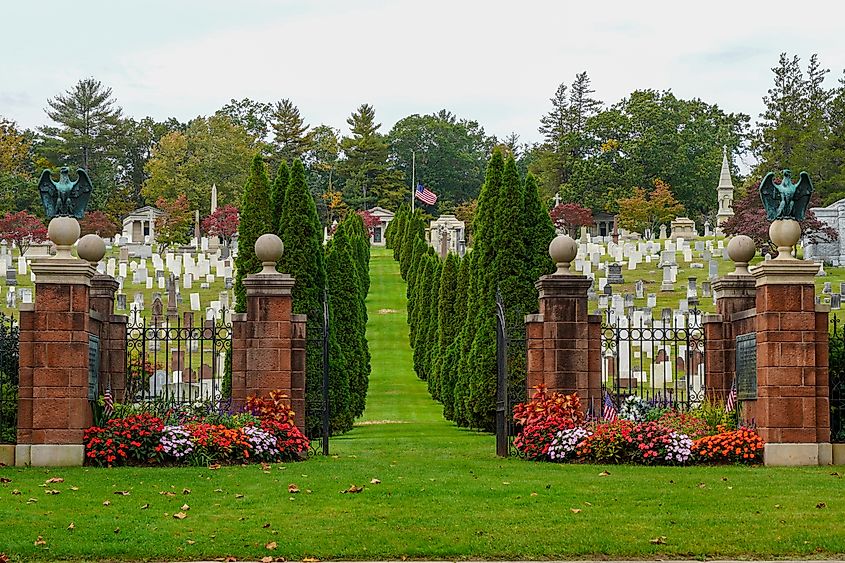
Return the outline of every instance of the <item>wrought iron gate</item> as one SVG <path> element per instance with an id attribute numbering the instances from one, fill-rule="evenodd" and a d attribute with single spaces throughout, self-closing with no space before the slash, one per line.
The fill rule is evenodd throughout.
<path id="1" fill-rule="evenodd" d="M 0 443 L 16 443 L 19 372 L 19 324 L 13 317 L 0 313 Z"/>
<path id="2" fill-rule="evenodd" d="M 497 381 L 496 386 L 495 420 L 496 454 L 502 457 L 509 456 L 513 438 L 516 429 L 512 423 L 513 409 L 514 405 L 525 400 L 527 395 L 525 379 L 527 368 L 527 353 L 524 322 L 518 322 L 523 318 L 520 311 L 507 311 L 500 294 L 497 290 L 496 298 Z"/>

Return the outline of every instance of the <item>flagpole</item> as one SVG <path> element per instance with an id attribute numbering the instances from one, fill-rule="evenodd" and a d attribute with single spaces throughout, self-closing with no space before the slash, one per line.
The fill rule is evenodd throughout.
<path id="1" fill-rule="evenodd" d="M 411 196 L 412 210 L 413 215 L 415 208 L 415 192 L 416 188 L 415 175 L 415 151 L 412 151 L 412 192 Z"/>

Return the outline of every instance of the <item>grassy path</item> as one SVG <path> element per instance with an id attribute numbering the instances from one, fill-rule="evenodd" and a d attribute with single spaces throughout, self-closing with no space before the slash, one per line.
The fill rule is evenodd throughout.
<path id="1" fill-rule="evenodd" d="M 368 333 L 373 367 L 366 416 L 349 434 L 331 440 L 332 456 L 316 456 L 304 463 L 238 466 L 210 470 L 205 467 L 151 468 L 0 468 L 0 551 L 16 560 L 210 560 L 229 556 L 256 561 L 264 557 L 377 560 L 382 559 L 609 559 L 841 557 L 845 552 L 845 468 L 662 467 L 562 465 L 495 458 L 493 437 L 456 428 L 442 419 L 440 408 L 413 373 L 404 312 L 405 292 L 397 267 L 385 250 L 373 251 Z M 352 484 L 364 488 L 357 494 L 341 493 Z M 45 485 L 50 477 L 61 477 L 64 482 Z M 288 493 L 294 483 L 301 493 Z M 174 520 L 180 510 L 188 516 Z"/>

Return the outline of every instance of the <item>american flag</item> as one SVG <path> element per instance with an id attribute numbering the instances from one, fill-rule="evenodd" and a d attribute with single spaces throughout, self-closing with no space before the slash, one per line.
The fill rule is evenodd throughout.
<path id="1" fill-rule="evenodd" d="M 731 412 L 735 410 L 737 398 L 737 394 L 736 379 L 734 378 L 729 392 L 727 396 L 725 408 L 725 412 Z"/>
<path id="2" fill-rule="evenodd" d="M 416 198 L 428 205 L 432 205 L 436 203 L 437 199 L 437 195 L 431 191 L 427 188 L 420 182 L 418 184 L 414 194 Z"/>
<path id="3" fill-rule="evenodd" d="M 114 412 L 114 403 L 113 398 L 110 387 L 108 387 L 105 392 L 104 397 L 104 413 L 107 417 L 112 415 Z"/>
<path id="4" fill-rule="evenodd" d="M 616 420 L 618 415 L 617 410 L 608 392 L 605 392 L 604 400 L 603 401 L 602 418 L 607 421 L 612 421 Z"/>

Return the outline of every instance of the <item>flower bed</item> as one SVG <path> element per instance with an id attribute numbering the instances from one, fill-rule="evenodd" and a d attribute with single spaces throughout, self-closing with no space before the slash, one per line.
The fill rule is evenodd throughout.
<path id="1" fill-rule="evenodd" d="M 632 463 L 652 465 L 681 465 L 697 463 L 754 463 L 762 461 L 763 441 L 753 428 L 732 426 L 732 417 L 725 413 L 724 405 L 706 403 L 690 412 L 680 412 L 659 404 L 647 402 L 637 397 L 628 397 L 622 402 L 618 418 L 611 420 L 584 420 L 578 396 L 550 393 L 541 385 L 532 399 L 514 407 L 514 421 L 522 428 L 513 443 L 523 458 L 539 461 L 607 463 Z"/>
<path id="2" fill-rule="evenodd" d="M 294 424 L 293 414 L 282 394 L 274 391 L 269 399 L 249 397 L 244 412 L 233 414 L 218 411 L 202 404 L 172 407 L 157 415 L 150 413 L 133 413 L 131 408 L 125 405 L 115 411 L 123 415 L 108 419 L 104 424 L 86 429 L 84 435 L 86 463 L 105 466 L 126 465 L 186 464 L 191 465 L 283 461 L 293 461 L 306 458 L 309 447 L 309 441 Z"/>

